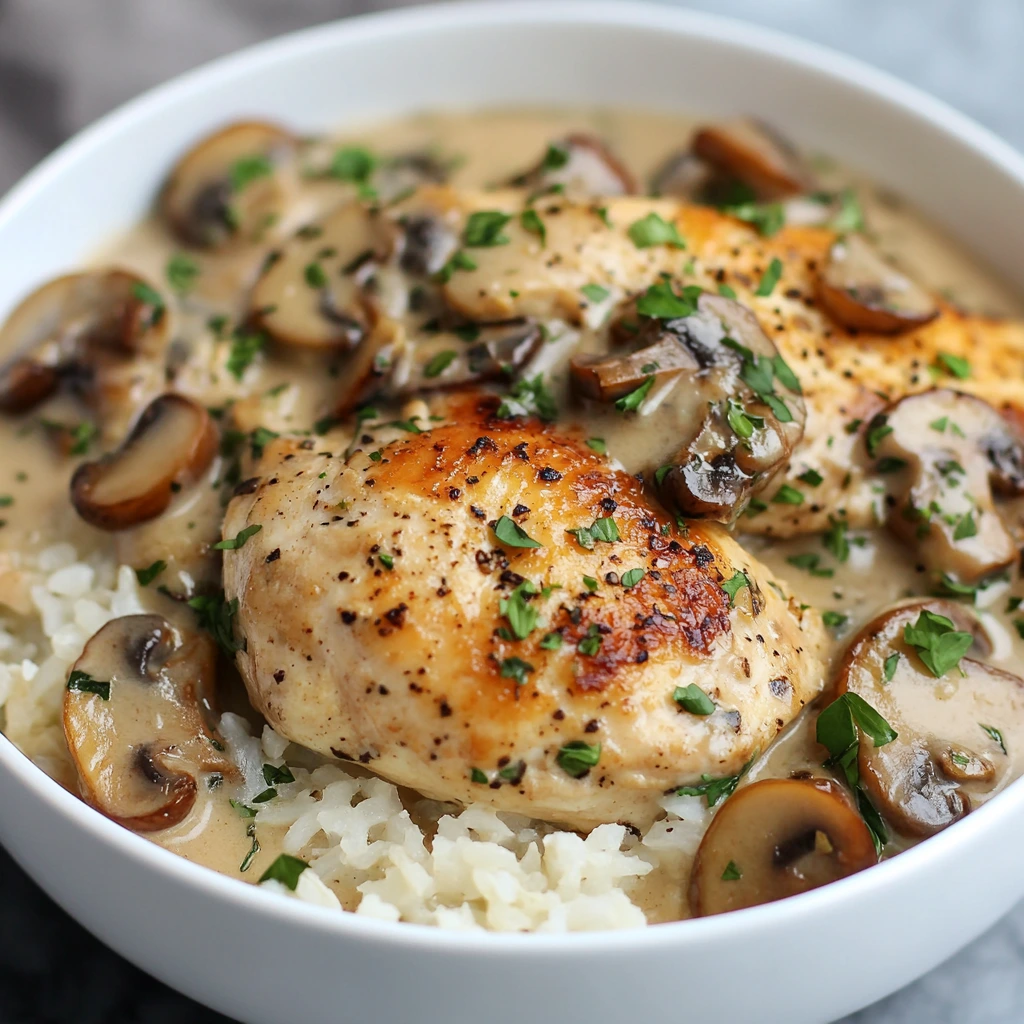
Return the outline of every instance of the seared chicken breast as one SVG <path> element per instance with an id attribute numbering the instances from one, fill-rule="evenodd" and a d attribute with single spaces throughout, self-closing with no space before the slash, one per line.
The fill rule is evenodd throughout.
<path id="1" fill-rule="evenodd" d="M 223 537 L 250 536 L 223 560 L 226 597 L 238 600 L 237 624 L 246 644 L 236 658 L 254 704 L 281 735 L 326 754 L 362 762 L 388 779 L 442 800 L 487 802 L 500 809 L 585 826 L 604 821 L 650 822 L 662 795 L 673 787 L 738 774 L 823 687 L 822 626 L 816 612 L 801 606 L 720 526 L 677 523 L 644 493 L 637 481 L 576 440 L 534 420 L 493 418 L 484 398 L 456 406 L 449 421 L 417 434 L 390 427 L 381 435 L 361 434 L 358 449 L 346 460 L 343 439 L 274 440 L 266 447 L 253 478 L 227 508 Z"/>

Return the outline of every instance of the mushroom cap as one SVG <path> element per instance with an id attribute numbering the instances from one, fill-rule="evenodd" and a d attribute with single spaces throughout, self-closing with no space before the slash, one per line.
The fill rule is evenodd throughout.
<path id="1" fill-rule="evenodd" d="M 17 306 L 0 329 L 0 351 L 15 353 L 0 369 L 0 412 L 25 413 L 50 396 L 64 378 L 101 408 L 116 399 L 128 387 L 123 379 L 123 367 L 133 365 L 136 357 L 151 357 L 162 351 L 167 341 L 167 320 L 163 305 L 154 304 L 153 296 L 159 294 L 143 279 L 128 271 L 115 268 L 60 276 L 35 290 Z"/>
<path id="2" fill-rule="evenodd" d="M 839 239 L 830 248 L 828 257 L 818 274 L 817 289 L 819 301 L 828 314 L 846 328 L 880 334 L 896 334 L 920 327 L 939 316 L 939 306 L 933 296 L 883 259 L 862 235 L 850 234 Z"/>
<path id="3" fill-rule="evenodd" d="M 949 389 L 937 389 L 904 397 L 870 421 L 867 436 L 879 438 L 872 452 L 889 471 L 885 476 L 895 501 L 888 514 L 888 526 L 895 534 L 917 547 L 919 557 L 932 571 L 949 574 L 964 582 L 973 582 L 1012 564 L 1017 558 L 1017 548 L 997 510 L 991 491 L 1012 495 L 1024 494 L 1024 437 L 984 399 Z"/>
<path id="4" fill-rule="evenodd" d="M 64 732 L 85 799 L 110 818 L 136 831 L 154 831 L 175 825 L 187 815 L 196 798 L 196 776 L 202 772 L 236 773 L 204 720 L 211 711 L 216 652 L 212 641 L 203 634 L 182 636 L 158 615 L 133 615 L 111 620 L 91 638 L 72 670 L 64 695 L 63 718 Z"/>
<path id="5" fill-rule="evenodd" d="M 652 380 L 673 390 L 665 400 L 678 411 L 679 435 L 654 477 L 666 499 L 685 515 L 732 523 L 753 495 L 765 487 L 785 463 L 802 435 L 807 414 L 802 396 L 793 387 L 777 349 L 748 308 L 729 298 L 702 292 L 692 314 L 674 319 L 645 318 L 640 330 L 632 338 L 632 352 L 605 357 L 577 356 L 570 363 L 573 387 L 582 396 L 612 402 Z"/>
<path id="6" fill-rule="evenodd" d="M 741 788 L 721 806 L 704 835 L 691 869 L 689 897 L 694 916 L 705 916 L 771 902 L 809 890 L 867 868 L 878 861 L 870 831 L 840 786 L 828 779 L 765 779 Z"/>
<path id="7" fill-rule="evenodd" d="M 793 145 L 767 124 L 751 118 L 739 118 L 701 127 L 695 134 L 692 145 L 694 154 L 712 165 L 720 174 L 739 181 L 751 188 L 759 199 L 776 199 L 812 190 L 815 186 L 814 178 Z"/>
<path id="8" fill-rule="evenodd" d="M 260 121 L 245 121 L 231 124 L 207 136 L 189 150 L 173 167 L 160 198 L 160 211 L 174 234 L 185 244 L 207 249 L 223 249 L 260 240 L 281 215 L 297 183 L 294 159 L 298 142 L 292 133 L 277 125 Z"/>
<path id="9" fill-rule="evenodd" d="M 104 530 L 118 530 L 155 518 L 167 508 L 176 485 L 194 480 L 204 472 L 217 452 L 218 432 L 207 410 L 192 399 L 176 393 L 166 393 L 153 400 L 142 413 L 119 449 L 96 460 L 84 463 L 77 469 L 71 480 L 71 500 L 78 514 L 92 525 Z"/>
<path id="10" fill-rule="evenodd" d="M 252 289 L 249 306 L 252 320 L 281 344 L 310 349 L 353 348 L 365 338 L 376 316 L 368 287 L 369 280 L 399 246 L 398 228 L 379 211 L 355 201 L 339 207 L 318 224 L 302 229 L 286 244 Z"/>
<path id="11" fill-rule="evenodd" d="M 628 168 L 615 156 L 606 143 L 597 136 L 589 133 L 572 133 L 550 145 L 545 155 L 536 166 L 512 179 L 511 184 L 537 191 L 559 186 L 568 194 L 579 196 L 607 196 L 637 194 L 637 183 Z"/>
<path id="12" fill-rule="evenodd" d="M 926 669 L 917 651 L 904 637 L 906 626 L 915 624 L 923 610 L 947 618 L 958 631 L 975 634 L 974 652 L 984 656 L 990 649 L 975 618 L 955 602 L 934 599 L 913 601 L 887 610 L 873 620 L 852 641 L 836 675 L 835 694 L 855 693 L 875 709 L 897 733 L 897 738 L 877 748 L 869 738 L 861 734 L 858 762 L 860 777 L 876 807 L 899 833 L 909 836 L 930 836 L 970 812 L 973 796 L 986 794 L 1012 775 L 1013 760 L 985 727 L 998 728 L 1010 754 L 1024 747 L 1024 679 L 966 656 L 959 661 L 960 670 L 938 679 Z"/>

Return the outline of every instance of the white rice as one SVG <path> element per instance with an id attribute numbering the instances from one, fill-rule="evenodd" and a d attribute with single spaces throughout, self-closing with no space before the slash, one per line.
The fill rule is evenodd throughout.
<path id="1" fill-rule="evenodd" d="M 262 883 L 265 889 L 308 902 L 387 920 L 416 922 L 445 928 L 551 932 L 632 927 L 646 924 L 653 905 L 656 919 L 677 916 L 685 879 L 684 868 L 706 827 L 708 812 L 698 798 L 670 797 L 663 802 L 667 814 L 640 838 L 618 823 L 598 826 L 587 837 L 480 805 L 462 809 L 425 800 L 405 805 L 396 787 L 359 769 L 348 769 L 295 746 L 266 726 L 257 738 L 239 715 L 223 714 L 220 728 L 242 777 L 236 798 L 247 804 L 265 786 L 263 764 L 288 765 L 296 781 L 276 786 L 278 797 L 257 806 L 256 835 L 281 835 L 282 850 L 309 863 L 293 892 L 276 880 Z M 145 611 L 133 571 L 96 553 L 81 560 L 71 544 L 61 543 L 32 556 L 15 556 L 0 571 L 0 697 L 7 735 L 46 772 L 73 788 L 74 778 L 60 724 L 61 697 L 69 671 L 91 635 L 113 617 Z M 671 904 L 658 910 L 661 897 Z"/>

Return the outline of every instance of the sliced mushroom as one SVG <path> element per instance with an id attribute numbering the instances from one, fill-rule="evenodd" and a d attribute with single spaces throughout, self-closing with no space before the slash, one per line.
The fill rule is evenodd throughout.
<path id="1" fill-rule="evenodd" d="M 715 172 L 711 165 L 694 154 L 690 148 L 671 154 L 651 177 L 651 192 L 657 196 L 676 197 L 699 202 L 711 185 Z"/>
<path id="2" fill-rule="evenodd" d="M 154 831 L 170 827 L 183 820 L 195 803 L 198 774 L 213 771 L 230 777 L 237 774 L 206 722 L 211 713 L 216 656 L 214 645 L 206 635 L 179 635 L 162 616 L 133 615 L 111 620 L 94 635 L 73 668 L 64 694 L 63 729 L 85 799 L 108 817 L 136 831 Z"/>
<path id="3" fill-rule="evenodd" d="M 281 217 L 297 184 L 295 161 L 297 140 L 290 132 L 274 124 L 254 121 L 234 123 L 204 138 L 181 158 L 172 170 L 160 200 L 160 210 L 176 236 L 186 244 L 207 249 L 223 249 L 233 244 L 259 242 Z"/>
<path id="4" fill-rule="evenodd" d="M 754 191 L 756 198 L 770 200 L 810 191 L 816 186 L 813 176 L 793 145 L 765 123 L 751 118 L 741 118 L 702 127 L 695 134 L 692 145 L 694 155 L 710 163 L 721 176 L 741 182 Z"/>
<path id="5" fill-rule="evenodd" d="M 865 238 L 856 234 L 849 234 L 834 243 L 818 277 L 817 288 L 819 301 L 828 314 L 846 328 L 882 334 L 895 334 L 921 327 L 939 315 L 939 308 L 933 296 L 883 259 Z"/>
<path id="6" fill-rule="evenodd" d="M 102 409 L 119 398 L 126 383 L 122 376 L 141 372 L 136 364 L 163 351 L 167 336 L 165 310 L 158 294 L 146 281 L 129 272 L 118 269 L 61 276 L 34 291 L 16 308 L 0 330 L 0 350 L 16 353 L 0 370 L 0 411 L 11 413 L 27 412 L 53 394 L 63 379 Z"/>
<path id="7" fill-rule="evenodd" d="M 438 158 L 437 154 L 427 151 L 413 151 L 385 159 L 376 169 L 373 178 L 373 186 L 380 201 L 386 203 L 394 202 L 423 185 L 432 184 L 445 184 L 449 178 L 451 166 Z"/>
<path id="8" fill-rule="evenodd" d="M 599 137 L 586 133 L 574 133 L 550 144 L 544 156 L 536 166 L 512 179 L 510 184 L 536 191 L 551 190 L 558 187 L 569 195 L 584 196 L 607 196 L 636 194 L 638 190 L 634 177 Z"/>
<path id="9" fill-rule="evenodd" d="M 666 402 L 671 402 L 679 432 L 672 452 L 653 476 L 665 497 L 685 515 L 733 522 L 753 495 L 765 487 L 787 460 L 803 432 L 807 412 L 795 378 L 750 310 L 734 300 L 703 293 L 691 315 L 674 319 L 642 318 L 640 329 L 632 337 L 632 353 L 604 358 L 582 355 L 573 358 L 570 365 L 573 387 L 579 395 L 610 402 L 646 385 L 651 378 L 677 382 Z"/>
<path id="10" fill-rule="evenodd" d="M 690 906 L 695 916 L 704 916 L 763 904 L 801 893 L 863 870 L 878 861 L 870 831 L 839 786 L 827 779 L 808 779 L 771 779 L 755 782 L 739 790 L 719 810 L 704 835 L 695 858 L 690 877 Z"/>
<path id="11" fill-rule="evenodd" d="M 861 779 L 876 806 L 898 832 L 911 836 L 930 836 L 970 812 L 973 796 L 985 794 L 1009 777 L 1012 764 L 1002 745 L 1012 754 L 1024 747 L 1024 679 L 966 656 L 959 661 L 959 668 L 938 679 L 921 659 L 919 649 L 905 641 L 905 629 L 918 623 L 923 610 L 944 618 L 951 631 L 969 632 L 976 636 L 973 653 L 984 656 L 991 650 L 976 621 L 963 607 L 951 601 L 933 600 L 908 603 L 880 614 L 852 641 L 837 675 L 836 694 L 854 693 L 871 705 L 898 734 L 896 739 L 877 748 L 869 737 L 861 736 L 858 761 Z M 991 734 L 997 729 L 1002 742 Z"/>
<path id="12" fill-rule="evenodd" d="M 385 391 L 390 397 L 405 397 L 418 392 L 459 387 L 509 375 L 528 360 L 542 343 L 543 334 L 537 323 L 529 319 L 522 318 L 503 322 L 465 326 L 461 334 L 445 332 L 422 338 L 406 350 L 398 361 Z"/>
<path id="13" fill-rule="evenodd" d="M 396 227 L 381 214 L 357 201 L 341 206 L 318 225 L 310 225 L 292 238 L 255 284 L 250 297 L 250 313 L 254 322 L 283 344 L 314 349 L 355 347 L 368 334 L 373 318 L 371 292 L 373 276 L 396 247 Z"/>
<path id="14" fill-rule="evenodd" d="M 180 394 L 168 393 L 157 398 L 145 409 L 119 449 L 95 461 L 82 464 L 71 479 L 71 500 L 80 516 L 92 525 L 104 530 L 119 530 L 156 517 L 166 509 L 174 491 L 202 474 L 216 454 L 218 439 L 213 421 L 204 407 Z"/>
<path id="15" fill-rule="evenodd" d="M 328 417 L 344 419 L 386 385 L 398 360 L 404 356 L 409 344 L 405 329 L 399 322 L 386 318 L 382 318 L 342 366 L 339 376 L 340 388 L 327 412 Z"/>
<path id="16" fill-rule="evenodd" d="M 888 526 L 896 535 L 917 546 L 918 556 L 933 572 L 949 574 L 963 582 L 974 582 L 1015 562 L 1018 551 L 994 503 L 992 489 L 1004 495 L 1024 495 L 1024 437 L 983 399 L 948 389 L 938 389 L 902 398 L 870 421 L 866 437 L 877 467 L 885 470 L 894 502 L 888 514 Z"/>

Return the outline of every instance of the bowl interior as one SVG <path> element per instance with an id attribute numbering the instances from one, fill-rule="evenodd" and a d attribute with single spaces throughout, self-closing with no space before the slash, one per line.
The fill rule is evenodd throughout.
<path id="1" fill-rule="evenodd" d="M 494 105 L 608 105 L 725 114 L 743 111 L 769 118 L 799 142 L 828 152 L 902 193 L 1023 290 L 1024 266 L 1013 258 L 1014 236 L 1004 226 L 1024 219 L 1024 160 L 985 130 L 914 90 L 845 58 L 739 23 L 642 4 L 555 2 L 420 8 L 306 31 L 217 62 L 143 97 L 108 117 L 56 153 L 0 203 L 0 251 L 8 255 L 0 281 L 0 318 L 31 286 L 74 265 L 114 233 L 145 215 L 172 160 L 205 131 L 235 117 L 272 117 L 303 130 L 316 130 L 429 108 L 479 108 Z M 613 950 L 659 947 L 721 949 L 743 932 L 764 951 L 773 934 L 831 914 L 829 928 L 811 928 L 825 945 L 834 922 L 851 921 L 861 900 L 881 906 L 901 884 L 907 895 L 892 902 L 912 918 L 922 886 L 997 835 L 1002 819 L 1020 813 L 1024 795 L 1021 783 L 935 841 L 854 879 L 792 900 L 722 919 L 663 926 L 635 936 L 457 938 L 405 925 L 389 926 L 276 901 L 184 863 L 95 815 L 28 765 L 8 741 L 0 737 L 0 762 L 9 768 L 0 789 L 0 825 L 7 839 L 13 832 L 11 793 L 30 794 L 37 803 L 11 847 L 24 863 L 33 856 L 31 832 L 44 815 L 59 819 L 100 849 L 162 874 L 170 891 L 189 889 L 273 919 L 279 928 L 357 934 L 392 943 L 474 951 Z M 823 1012 L 842 1013 L 899 985 L 972 937 L 1024 891 L 1024 881 L 981 896 L 943 945 L 929 943 L 852 994 L 819 1003 Z M 122 951 L 130 947 L 85 888 L 74 892 L 57 876 L 67 863 L 36 858 L 36 877 Z M 752 994 L 730 1005 L 731 1020 L 766 1002 Z M 994 876 L 1008 875 L 1009 863 L 995 857 L 984 867 Z M 179 971 L 157 971 L 184 988 Z M 794 1005 L 793 1021 L 816 1019 Z M 156 970 L 148 953 L 137 953 L 147 969 Z M 228 1010 L 239 1004 L 211 998 Z M 671 1005 L 648 1002 L 652 1011 Z M 922 881 L 909 888 L 915 870 Z"/>

